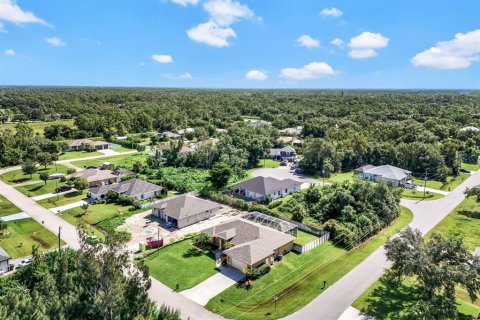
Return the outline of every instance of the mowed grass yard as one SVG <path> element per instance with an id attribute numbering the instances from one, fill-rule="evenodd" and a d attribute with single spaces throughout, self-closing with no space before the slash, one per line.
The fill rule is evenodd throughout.
<path id="1" fill-rule="evenodd" d="M 191 243 L 191 239 L 187 239 L 166 246 L 146 257 L 143 261 L 149 268 L 150 275 L 163 283 L 172 289 L 175 289 L 177 282 L 180 286 L 180 292 L 193 287 L 214 275 L 217 271 L 215 264 L 215 258 L 213 253 L 200 251 L 200 254 L 191 256 L 186 255 L 188 251 L 195 248 Z"/>
<path id="2" fill-rule="evenodd" d="M 62 206 L 71 203 L 79 201 L 86 198 L 87 196 L 86 192 L 73 191 L 68 193 L 67 193 L 56 196 L 55 196 L 38 201 L 36 202 L 46 208 L 53 208 Z"/>
<path id="3" fill-rule="evenodd" d="M 328 182 L 333 183 L 340 183 L 344 181 L 346 181 L 353 182 L 355 178 L 354 173 L 353 171 L 349 171 L 347 172 L 334 174 L 334 175 L 327 179 Z M 320 180 L 323 178 L 317 178 Z"/>
<path id="4" fill-rule="evenodd" d="M 304 245 L 318 239 L 318 236 L 315 235 L 301 230 L 298 230 L 297 233 L 297 239 L 293 242 L 300 245 Z"/>
<path id="5" fill-rule="evenodd" d="M 97 151 L 90 152 L 82 151 L 69 151 L 62 154 L 60 155 L 59 160 L 69 160 L 73 159 L 90 157 L 103 155 L 103 154 Z"/>
<path id="6" fill-rule="evenodd" d="M 331 242 L 327 242 L 303 254 L 291 252 L 285 255 L 283 260 L 275 265 L 270 272 L 255 282 L 252 287 L 235 286 L 228 289 L 210 300 L 206 307 L 224 317 L 239 319 L 277 319 L 288 315 L 298 310 L 307 304 L 324 291 L 323 282 L 327 280 L 327 288 L 337 281 L 361 262 L 382 245 L 388 237 L 396 233 L 408 224 L 414 215 L 407 209 L 402 207 L 401 215 L 392 224 L 364 243 L 349 251 L 335 246 Z M 274 310 L 273 297 L 276 292 L 280 293 L 276 310 Z"/>
<path id="7" fill-rule="evenodd" d="M 415 200 L 435 200 L 445 197 L 441 194 L 427 191 L 425 194 L 425 199 L 424 197 L 424 193 L 425 192 L 416 190 L 408 189 L 404 189 L 402 192 L 401 197 L 406 199 Z"/>
<path id="8" fill-rule="evenodd" d="M 394 319 L 413 303 L 417 293 L 413 292 L 411 281 L 405 281 L 401 291 L 395 294 L 386 291 L 381 278 L 376 282 L 356 300 L 353 306 L 379 319 Z M 476 247 L 480 247 L 480 207 L 473 198 L 468 198 L 463 201 L 433 229 L 424 238 L 429 239 L 434 232 L 439 233 L 446 237 L 457 236 L 461 236 L 467 248 L 473 252 Z M 477 316 L 480 312 L 480 298 L 475 302 L 470 301 L 467 292 L 461 288 L 457 288 L 457 300 L 459 311 L 471 319 Z"/>
<path id="9" fill-rule="evenodd" d="M 461 163 L 461 168 L 464 169 L 471 171 L 476 171 L 480 169 L 480 164 L 475 164 Z"/>
<path id="10" fill-rule="evenodd" d="M 446 191 L 451 191 L 453 190 L 469 177 L 469 174 L 465 173 L 461 173 L 459 176 L 455 177 L 451 176 L 447 177 L 446 182 L 444 182 L 433 180 L 427 180 L 426 183 L 426 187 L 429 188 Z M 417 178 L 412 178 L 413 183 L 415 184 L 423 187 L 425 183 L 423 179 Z"/>
<path id="11" fill-rule="evenodd" d="M 1 194 L 0 196 L 0 217 L 9 215 L 21 212 L 21 210 L 8 200 L 4 197 Z"/>
<path id="12" fill-rule="evenodd" d="M 45 127 L 55 125 L 65 125 L 73 128 L 74 126 L 74 121 L 72 120 L 59 120 L 55 121 L 35 122 L 25 122 L 27 123 L 29 127 L 33 128 L 34 132 L 39 134 L 43 136 Z M 15 131 L 15 129 L 16 123 L 8 123 L 6 124 L 0 124 L 0 128 L 9 128 Z"/>
<path id="13" fill-rule="evenodd" d="M 97 159 L 85 160 L 81 160 L 73 162 L 74 165 L 81 168 L 89 166 L 101 166 L 103 163 L 108 162 L 112 163 L 116 166 L 124 167 L 125 168 L 130 169 L 137 160 L 142 163 L 146 163 L 146 160 L 148 155 L 145 151 L 140 153 L 134 153 L 101 158 Z"/>
<path id="14" fill-rule="evenodd" d="M 58 164 L 58 166 L 52 165 L 47 166 L 47 169 L 44 169 L 44 166 L 39 166 L 37 173 L 33 174 L 32 177 L 23 173 L 21 169 L 16 170 L 4 173 L 0 178 L 4 181 L 9 184 L 16 184 L 25 182 L 30 181 L 39 181 L 40 179 L 39 174 L 45 172 L 49 174 L 58 173 L 66 174 L 68 169 L 68 168 L 62 165 Z"/>
<path id="15" fill-rule="evenodd" d="M 25 195 L 29 197 L 33 197 L 36 196 L 50 193 L 54 193 L 56 188 L 65 185 L 65 183 L 63 183 L 58 180 L 47 180 L 47 183 L 41 182 L 33 184 L 16 187 L 15 189 L 19 191 Z"/>
<path id="16" fill-rule="evenodd" d="M 258 169 L 267 168 L 277 168 L 280 166 L 280 162 L 272 159 L 260 159 L 258 164 L 257 167 L 250 169 L 246 171 L 246 175 L 244 179 L 242 179 L 242 180 L 246 180 L 251 178 L 253 177 L 252 172 Z M 238 180 L 240 181 L 236 181 L 236 182 L 240 182 L 241 180 Z"/>
<path id="17" fill-rule="evenodd" d="M 58 242 L 57 236 L 45 228 L 40 224 L 31 218 L 30 218 L 7 222 L 7 229 L 4 236 L 0 235 L 0 247 L 6 250 L 12 258 L 22 257 L 31 254 L 32 246 L 38 246 L 39 250 L 43 251 L 51 249 L 57 246 Z M 64 245 L 63 240 L 60 245 Z"/>

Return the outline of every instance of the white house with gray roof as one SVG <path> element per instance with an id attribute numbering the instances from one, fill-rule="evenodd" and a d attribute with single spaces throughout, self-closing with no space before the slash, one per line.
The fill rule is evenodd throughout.
<path id="1" fill-rule="evenodd" d="M 272 177 L 267 177 L 259 176 L 232 186 L 233 194 L 250 200 L 260 201 L 264 201 L 267 196 L 273 200 L 284 197 L 285 196 L 300 191 L 302 183 L 291 179 L 280 180 Z"/>
<path id="2" fill-rule="evenodd" d="M 5 273 L 9 271 L 8 270 L 9 261 L 11 258 L 11 257 L 4 249 L 0 247 L 0 273 L 3 272 Z"/>
<path id="3" fill-rule="evenodd" d="M 222 249 L 226 242 L 234 246 L 222 252 L 226 257 L 227 264 L 240 270 L 255 268 L 263 264 L 273 264 L 275 257 L 283 255 L 288 252 L 293 248 L 293 243 L 296 238 L 290 234 L 284 233 L 274 229 L 242 218 L 237 218 L 221 223 L 203 231 L 212 238 L 212 243 Z"/>
<path id="4" fill-rule="evenodd" d="M 191 194 L 185 194 L 174 197 L 168 198 L 156 203 L 153 208 L 152 213 L 156 216 L 179 229 L 196 223 L 205 220 L 218 214 L 220 209 L 221 205 L 217 203 L 199 198 Z"/>
<path id="5" fill-rule="evenodd" d="M 395 186 L 399 186 L 407 182 L 411 174 L 411 171 L 393 166 L 389 165 L 376 166 L 370 165 L 366 165 L 361 167 L 354 170 L 357 175 L 358 176 L 364 179 L 372 181 L 376 181 L 383 180 L 388 182 Z"/>
<path id="6" fill-rule="evenodd" d="M 103 185 L 89 189 L 88 192 L 88 196 L 93 200 L 106 200 L 110 191 L 115 193 L 119 195 L 124 195 L 131 199 L 141 200 L 145 200 L 159 196 L 163 194 L 164 187 L 136 178 L 108 185 Z"/>

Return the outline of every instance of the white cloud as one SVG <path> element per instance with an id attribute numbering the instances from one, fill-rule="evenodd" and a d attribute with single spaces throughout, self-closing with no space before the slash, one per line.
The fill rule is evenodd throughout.
<path id="1" fill-rule="evenodd" d="M 195 5 L 200 1 L 198 0 L 171 0 L 173 3 L 178 4 L 184 6 L 191 5 L 189 4 L 193 5 Z"/>
<path id="2" fill-rule="evenodd" d="M 182 79 L 189 80 L 193 79 L 192 75 L 190 73 L 186 72 L 187 73 L 183 73 L 179 75 L 179 78 Z"/>
<path id="3" fill-rule="evenodd" d="M 236 21 L 243 18 L 248 19 L 255 17 L 253 11 L 249 9 L 248 5 L 243 5 L 236 1 L 228 0 L 210 0 L 204 4 L 204 9 L 210 14 L 211 20 L 220 26 L 229 26 Z"/>
<path id="4" fill-rule="evenodd" d="M 225 28 L 218 26 L 215 22 L 211 21 L 209 22 L 200 24 L 195 27 L 188 30 L 187 31 L 189 38 L 196 42 L 200 43 L 204 43 L 211 46 L 222 47 L 230 46 L 229 45 L 228 39 L 232 37 L 236 39 L 236 32 L 231 28 Z"/>
<path id="5" fill-rule="evenodd" d="M 144 62 L 140 62 L 139 61 L 138 66 L 142 67 L 146 66 L 146 63 Z"/>
<path id="6" fill-rule="evenodd" d="M 320 12 L 320 16 L 321 15 L 325 17 L 329 16 L 337 18 L 343 15 L 343 12 L 336 8 L 332 7 L 333 8 L 325 8 Z"/>
<path id="7" fill-rule="evenodd" d="M 350 39 L 350 41 L 348 45 L 351 49 L 348 55 L 352 58 L 359 59 L 369 58 L 373 57 L 377 55 L 376 49 L 384 48 L 388 46 L 389 38 L 384 36 L 379 33 L 364 32 L 359 35 Z"/>
<path id="8" fill-rule="evenodd" d="M 3 33 L 7 33 L 7 30 L 4 28 L 4 24 L 0 22 L 0 32 Z"/>
<path id="9" fill-rule="evenodd" d="M 44 20 L 35 16 L 32 12 L 23 10 L 18 6 L 14 0 L 0 0 L 0 20 L 10 22 L 18 25 L 30 23 L 35 23 L 43 25 L 48 26 L 48 23 Z M 0 28 L 2 30 L 3 25 Z"/>
<path id="10" fill-rule="evenodd" d="M 300 68 L 294 68 L 290 67 L 288 68 L 283 68 L 279 76 L 289 81 L 293 81 L 310 80 L 316 79 L 327 76 L 333 75 L 337 73 L 330 65 L 324 62 L 313 62 Z"/>
<path id="11" fill-rule="evenodd" d="M 152 55 L 151 59 L 159 63 L 166 64 L 172 63 L 173 62 L 173 58 L 169 55 L 157 54 L 153 54 L 155 55 Z"/>
<path id="12" fill-rule="evenodd" d="M 15 56 L 15 52 L 14 50 L 10 48 L 10 49 L 5 50 L 5 55 L 10 56 Z"/>
<path id="13" fill-rule="evenodd" d="M 66 43 L 59 38 L 57 37 L 47 37 L 46 39 L 45 37 L 45 42 L 53 46 L 58 47 L 62 47 L 66 46 Z"/>
<path id="14" fill-rule="evenodd" d="M 302 46 L 310 48 L 319 47 L 320 45 L 320 41 L 311 37 L 312 36 L 306 35 L 301 35 L 297 40 L 297 44 L 300 46 Z"/>
<path id="15" fill-rule="evenodd" d="M 437 69 L 462 69 L 467 68 L 475 61 L 480 61 L 480 29 L 463 34 L 464 33 L 457 33 L 454 39 L 449 41 L 444 41 L 438 42 L 435 46 L 417 54 L 410 60 L 414 65 Z"/>
<path id="16" fill-rule="evenodd" d="M 246 79 L 251 80 L 262 81 L 268 79 L 268 76 L 266 72 L 259 70 L 251 70 L 247 72 L 245 76 Z"/>
<path id="17" fill-rule="evenodd" d="M 333 45 L 339 48 L 343 48 L 344 44 L 344 41 L 341 39 L 337 37 L 338 38 L 336 38 L 330 42 Z"/>
<path id="18" fill-rule="evenodd" d="M 193 79 L 192 75 L 190 73 L 186 72 L 178 75 L 169 73 L 163 74 L 163 78 L 164 77 L 171 80 L 189 80 Z"/>

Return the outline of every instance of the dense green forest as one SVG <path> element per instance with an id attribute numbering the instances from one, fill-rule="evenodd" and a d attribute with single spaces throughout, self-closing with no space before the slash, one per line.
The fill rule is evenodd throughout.
<path id="1" fill-rule="evenodd" d="M 253 167 L 270 147 L 283 145 L 276 140 L 279 135 L 277 129 L 302 125 L 305 142 L 303 168 L 314 173 L 328 175 L 334 172 L 345 171 L 367 163 L 396 165 L 412 170 L 417 177 L 426 174 L 440 180 L 448 176 L 458 174 L 460 162 L 477 163 L 480 143 L 480 131 L 459 130 L 467 126 L 480 127 L 480 92 L 416 91 L 381 91 L 217 90 L 76 88 L 2 88 L 0 92 L 0 121 L 74 119 L 75 129 L 60 125 L 45 128 L 46 138 L 37 136 L 25 128 L 16 131 L 0 130 L 0 166 L 14 165 L 52 149 L 51 141 L 83 137 L 102 136 L 106 138 L 132 133 L 171 130 L 189 127 L 195 128 L 195 139 L 202 140 L 212 136 L 220 138 L 219 144 L 202 148 L 192 155 L 186 156 L 174 154 L 169 159 L 171 165 L 209 168 L 216 162 L 221 161 L 240 171 Z M 271 122 L 272 126 L 252 128 L 243 120 L 247 117 L 256 117 Z M 228 136 L 217 133 L 218 128 L 228 130 Z"/>

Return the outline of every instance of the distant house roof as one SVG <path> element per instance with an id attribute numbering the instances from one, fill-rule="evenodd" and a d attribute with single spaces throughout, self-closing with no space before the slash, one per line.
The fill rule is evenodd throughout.
<path id="1" fill-rule="evenodd" d="M 277 141 L 285 143 L 289 143 L 293 141 L 294 139 L 293 137 L 287 136 L 281 136 L 277 138 Z"/>
<path id="2" fill-rule="evenodd" d="M 131 197 L 151 192 L 164 190 L 162 186 L 156 185 L 140 179 L 135 178 L 129 180 L 102 186 L 89 189 L 89 192 L 94 194 L 99 195 L 107 194 L 110 190 L 115 192 L 121 194 Z"/>
<path id="3" fill-rule="evenodd" d="M 159 133 L 156 135 L 160 136 L 169 137 L 167 138 L 175 139 L 180 137 L 180 135 L 176 133 L 168 131 L 166 131 L 164 132 Z"/>
<path id="4" fill-rule="evenodd" d="M 109 143 L 105 141 L 94 141 L 87 139 L 78 139 L 72 141 L 68 144 L 70 148 L 71 147 L 77 147 L 83 145 L 90 145 L 94 146 L 101 145 L 105 145 Z"/>
<path id="5" fill-rule="evenodd" d="M 302 131 L 303 127 L 301 126 L 299 126 L 295 128 L 287 128 L 280 130 L 278 131 L 283 134 L 296 135 L 300 135 Z"/>
<path id="6" fill-rule="evenodd" d="M 105 180 L 109 179 L 116 178 L 118 177 L 111 172 L 113 171 L 107 170 L 90 169 L 86 169 L 75 173 L 70 174 L 74 178 L 81 178 L 85 179 L 89 182 L 92 182 Z"/>
<path id="7" fill-rule="evenodd" d="M 0 247 L 0 261 L 6 261 L 10 259 L 11 259 L 11 257 L 4 249 Z"/>
<path id="8" fill-rule="evenodd" d="M 374 175 L 379 176 L 385 179 L 389 179 L 399 181 L 404 179 L 408 177 L 411 173 L 411 171 L 393 166 L 389 165 L 381 165 L 383 166 L 379 166 L 368 169 L 363 171 L 365 173 Z"/>
<path id="9" fill-rule="evenodd" d="M 112 173 L 113 174 L 117 176 L 123 176 L 133 174 L 135 173 L 131 171 L 124 168 L 119 167 L 115 169 L 114 169 Z"/>
<path id="10" fill-rule="evenodd" d="M 299 139 L 293 140 L 292 144 L 293 143 L 295 145 L 304 145 L 304 140 Z"/>
<path id="11" fill-rule="evenodd" d="M 217 127 L 216 132 L 221 133 L 227 133 L 228 131 L 228 130 L 220 128 L 218 128 Z"/>
<path id="12" fill-rule="evenodd" d="M 178 130 L 178 134 L 183 135 L 186 133 L 193 133 L 195 130 L 194 129 L 189 127 L 189 128 L 182 129 Z"/>
<path id="13" fill-rule="evenodd" d="M 480 131 L 480 129 L 476 127 L 472 126 L 467 126 L 462 128 L 461 127 L 460 131 Z"/>
<path id="14" fill-rule="evenodd" d="M 273 193 L 280 190 L 302 185 L 302 183 L 291 179 L 278 180 L 278 179 L 271 177 L 267 177 L 259 176 L 240 183 L 233 186 L 233 189 L 242 189 L 250 191 L 265 196 Z"/>
<path id="15" fill-rule="evenodd" d="M 271 122 L 266 121 L 262 120 L 250 120 L 250 125 L 254 127 L 263 126 L 267 126 L 271 125 Z"/>
<path id="16" fill-rule="evenodd" d="M 369 164 L 362 166 L 354 170 L 354 171 L 359 172 L 365 172 L 363 171 L 368 170 L 374 168 L 375 168 L 375 166 L 370 164 Z"/>
<path id="17" fill-rule="evenodd" d="M 208 210 L 212 210 L 220 207 L 221 205 L 217 203 L 199 198 L 189 194 L 183 195 L 164 200 L 154 205 L 154 208 L 162 209 L 164 213 L 168 216 L 178 220 L 192 216 Z"/>
<path id="18" fill-rule="evenodd" d="M 240 218 L 236 218 L 216 225 L 203 231 L 212 237 L 218 237 L 231 243 L 235 246 L 223 252 L 234 259 L 239 260 L 245 263 L 252 265 L 273 254 L 275 250 L 295 240 L 293 236 L 259 224 Z"/>
<path id="19" fill-rule="evenodd" d="M 290 154 L 291 153 L 295 153 L 296 151 L 293 147 L 289 146 L 285 146 L 287 147 L 280 148 L 276 148 L 270 149 L 270 156 L 273 156 L 280 155 L 282 152 Z"/>

